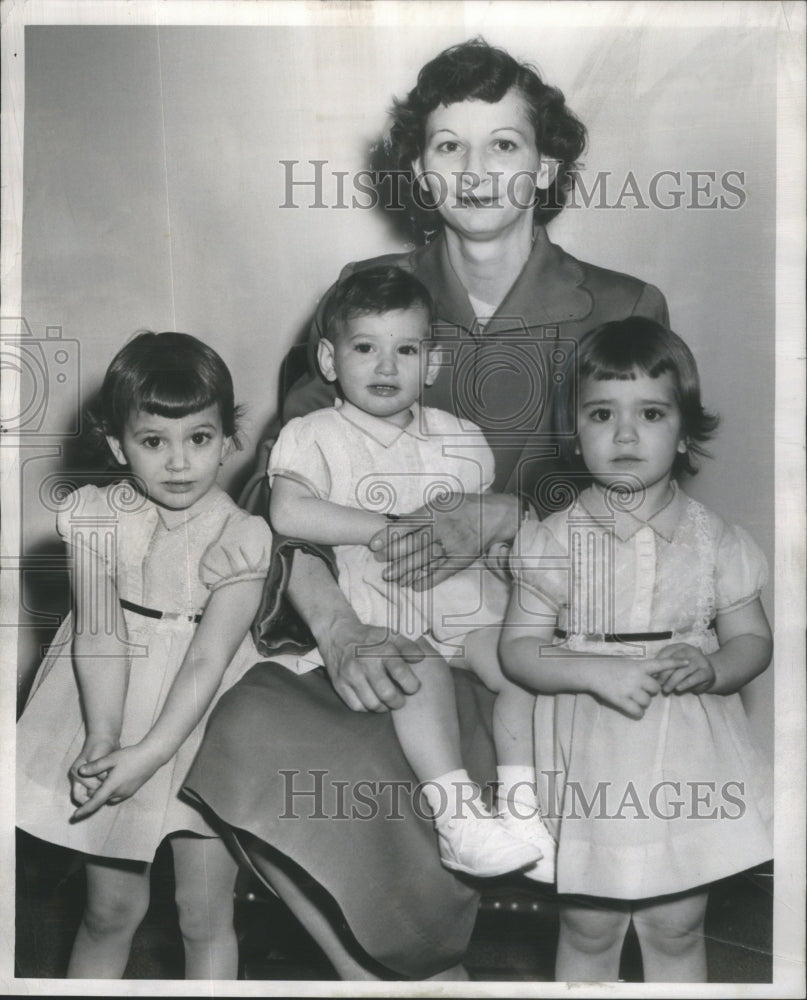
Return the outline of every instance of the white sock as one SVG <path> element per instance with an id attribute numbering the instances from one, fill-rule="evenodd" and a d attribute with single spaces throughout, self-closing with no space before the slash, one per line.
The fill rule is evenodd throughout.
<path id="1" fill-rule="evenodd" d="M 423 783 L 423 793 L 430 808 L 436 819 L 443 818 L 447 819 L 468 813 L 474 806 L 477 811 L 481 808 L 480 791 L 472 780 L 466 769 L 456 769 Z"/>
<path id="2" fill-rule="evenodd" d="M 497 806 L 500 811 L 512 810 L 514 803 L 519 803 L 520 807 L 526 807 L 532 809 L 537 809 L 538 805 L 535 768 L 528 765 L 498 765 L 497 770 L 498 785 L 497 794 Z M 519 814 L 523 813 L 525 809 L 519 808 Z"/>

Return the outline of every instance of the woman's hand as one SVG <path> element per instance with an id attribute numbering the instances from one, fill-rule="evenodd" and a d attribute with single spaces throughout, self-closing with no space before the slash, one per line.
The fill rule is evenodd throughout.
<path id="1" fill-rule="evenodd" d="M 422 660 L 424 654 L 414 642 L 402 636 L 391 633 L 386 628 L 361 624 L 357 619 L 344 621 L 330 630 L 327 643 L 320 641 L 319 646 L 330 679 L 338 695 L 351 710 L 382 712 L 403 706 L 406 695 L 415 693 L 420 688 L 420 682 L 409 665 Z"/>
<path id="2" fill-rule="evenodd" d="M 75 806 L 82 806 L 100 786 L 103 780 L 104 775 L 92 776 L 85 776 L 79 772 L 80 767 L 99 758 L 103 757 L 119 748 L 119 739 L 106 734 L 93 735 L 89 734 L 86 738 L 81 751 L 69 770 L 71 800 Z"/>
<path id="3" fill-rule="evenodd" d="M 519 510 L 517 497 L 501 494 L 470 494 L 445 505 L 448 510 L 423 507 L 389 524 L 371 539 L 370 546 L 377 560 L 391 563 L 382 573 L 385 579 L 422 591 L 448 578 L 475 560 L 495 542 L 510 541 L 516 534 Z"/>
<path id="4" fill-rule="evenodd" d="M 77 771 L 81 779 L 101 779 L 101 783 L 85 802 L 73 813 L 72 821 L 78 821 L 92 814 L 105 804 L 115 805 L 133 795 L 155 772 L 164 761 L 161 755 L 144 743 L 140 743 L 121 749 L 115 750 L 80 766 Z"/>
<path id="5" fill-rule="evenodd" d="M 672 659 L 676 665 L 657 674 L 663 695 L 690 693 L 698 695 L 708 692 L 714 685 L 716 677 L 714 668 L 709 658 L 698 648 L 686 643 L 676 643 L 664 648 L 658 653 L 659 658 Z"/>
<path id="6" fill-rule="evenodd" d="M 666 668 L 674 667 L 673 661 L 666 659 L 649 659 L 629 657 L 609 657 L 604 659 L 592 686 L 592 692 L 612 707 L 637 720 L 642 718 L 651 701 L 661 690 L 661 685 L 654 675 Z"/>

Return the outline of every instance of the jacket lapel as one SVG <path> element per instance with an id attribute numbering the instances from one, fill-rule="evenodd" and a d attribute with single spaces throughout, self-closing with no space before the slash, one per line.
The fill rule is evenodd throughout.
<path id="1" fill-rule="evenodd" d="M 536 230 L 533 249 L 522 271 L 499 307 L 487 328 L 487 334 L 523 330 L 522 322 L 530 328 L 556 325 L 571 321 L 585 319 L 593 310 L 593 298 L 584 286 L 585 272 L 581 264 L 550 241 L 543 226 Z M 434 298 L 437 316 L 441 322 L 458 326 L 469 332 L 474 328 L 475 316 L 466 292 L 456 275 L 450 263 L 444 238 L 440 235 L 418 254 L 414 272 L 429 288 Z"/>

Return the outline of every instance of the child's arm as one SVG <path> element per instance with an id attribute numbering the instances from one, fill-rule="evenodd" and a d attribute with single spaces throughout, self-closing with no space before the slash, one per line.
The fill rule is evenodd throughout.
<path id="1" fill-rule="evenodd" d="M 161 766 L 171 759 L 203 716 L 213 699 L 226 669 L 248 631 L 258 609 L 264 582 L 262 578 L 229 583 L 214 591 L 159 716 L 149 733 L 137 744 L 113 752 L 81 767 L 82 776 L 93 776 L 108 772 L 102 784 L 89 801 L 74 813 L 75 821 L 90 815 L 106 802 L 115 803 L 131 796 Z"/>
<path id="2" fill-rule="evenodd" d="M 674 664 L 671 659 L 665 660 L 618 656 L 584 656 L 553 647 L 553 634 L 557 618 L 555 611 L 537 595 L 527 590 L 517 579 L 514 585 L 501 635 L 499 650 L 504 675 L 531 690 L 546 694 L 567 693 L 589 693 L 633 718 L 641 719 L 652 697 L 659 693 L 661 687 L 653 674 Z"/>
<path id="3" fill-rule="evenodd" d="M 100 784 L 100 778 L 80 775 L 79 766 L 115 750 L 119 746 L 124 704 L 128 685 L 129 663 L 125 641 L 126 627 L 119 603 L 115 582 L 101 559 L 86 548 L 75 551 L 73 558 L 73 580 L 74 634 L 72 644 L 72 656 L 80 697 L 85 730 L 85 740 L 81 751 L 69 770 L 71 782 L 71 798 L 76 805 L 81 805 Z M 106 616 L 110 610 L 113 615 L 114 626 L 110 633 Z"/>
<path id="4" fill-rule="evenodd" d="M 658 655 L 678 661 L 677 665 L 661 674 L 662 690 L 665 694 L 704 693 L 727 695 L 738 691 L 766 669 L 770 662 L 772 653 L 772 637 L 770 627 L 760 600 L 756 599 L 736 610 L 717 613 L 717 631 L 720 648 L 715 653 L 705 654 L 691 644 L 677 643 L 667 647 Z"/>
<path id="5" fill-rule="evenodd" d="M 279 474 L 273 477 L 270 504 L 270 519 L 273 530 L 281 534 L 319 544 L 334 545 L 348 544 L 368 545 L 372 537 L 384 528 L 387 522 L 383 514 L 345 506 L 317 498 L 303 483 Z"/>

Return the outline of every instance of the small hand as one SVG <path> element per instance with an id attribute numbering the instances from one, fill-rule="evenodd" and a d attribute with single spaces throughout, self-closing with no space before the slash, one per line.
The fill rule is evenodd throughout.
<path id="1" fill-rule="evenodd" d="M 642 718 L 651 701 L 660 692 L 661 687 L 654 674 L 670 665 L 672 661 L 627 657 L 612 657 L 598 676 L 596 692 L 602 700 L 630 717 L 638 720 Z"/>
<path id="2" fill-rule="evenodd" d="M 355 711 L 369 711 L 382 712 L 403 706 L 406 695 L 419 690 L 420 682 L 408 664 L 422 660 L 424 654 L 414 642 L 402 636 L 391 633 L 385 628 L 355 623 L 333 631 L 327 648 L 320 647 L 328 674 L 336 692 L 349 708 Z"/>
<path id="3" fill-rule="evenodd" d="M 80 767 L 88 762 L 105 756 L 119 747 L 119 741 L 107 735 L 95 736 L 89 735 L 85 740 L 81 751 L 69 770 L 71 800 L 76 806 L 80 806 L 86 802 L 102 783 L 104 775 L 92 776 L 85 776 L 79 772 Z"/>
<path id="4" fill-rule="evenodd" d="M 72 820 L 78 821 L 92 814 L 105 804 L 115 805 L 134 794 L 154 773 L 162 762 L 153 751 L 140 744 L 135 744 L 109 753 L 102 757 L 81 765 L 78 770 L 82 778 L 102 778 L 101 783 L 86 801 L 73 813 Z"/>
<path id="5" fill-rule="evenodd" d="M 419 591 L 427 589 L 446 579 L 479 557 L 493 539 L 494 518 L 484 516 L 486 498 L 479 495 L 467 495 L 461 498 L 457 497 L 445 505 L 451 510 L 441 510 L 424 506 L 385 527 L 370 540 L 370 547 L 378 560 L 390 562 L 383 572 L 383 578 Z"/>
<path id="6" fill-rule="evenodd" d="M 700 694 L 708 692 L 714 684 L 716 677 L 714 668 L 706 655 L 696 647 L 686 643 L 677 643 L 666 647 L 658 653 L 658 657 L 674 661 L 673 665 L 657 674 L 661 687 L 662 693 L 666 695 L 687 693 Z"/>

